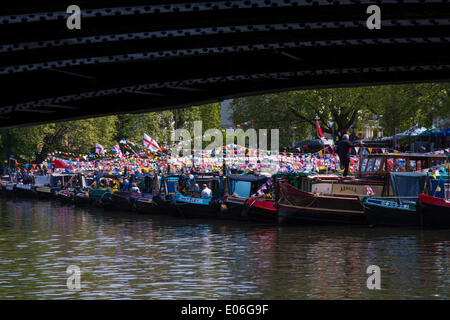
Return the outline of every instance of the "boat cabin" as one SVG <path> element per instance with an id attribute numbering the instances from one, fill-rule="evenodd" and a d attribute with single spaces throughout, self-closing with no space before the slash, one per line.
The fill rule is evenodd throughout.
<path id="1" fill-rule="evenodd" d="M 248 198 L 252 195 L 256 193 L 260 188 L 260 187 L 270 178 L 264 175 L 231 175 L 226 177 L 226 183 L 225 194 L 235 197 L 244 198 Z"/>
<path id="2" fill-rule="evenodd" d="M 223 193 L 223 179 L 218 175 L 196 175 L 198 174 L 186 176 L 184 175 L 179 178 L 177 185 L 177 192 L 185 196 L 192 197 L 201 197 L 202 187 L 205 183 L 212 192 L 212 198 L 220 198 Z"/>
<path id="3" fill-rule="evenodd" d="M 374 175 L 384 176 L 391 172 L 406 172 L 417 171 L 442 165 L 448 161 L 448 157 L 445 155 L 437 155 L 414 153 L 390 153 L 386 154 L 377 154 L 361 155 L 359 167 L 359 176 L 361 177 L 376 176 Z"/>

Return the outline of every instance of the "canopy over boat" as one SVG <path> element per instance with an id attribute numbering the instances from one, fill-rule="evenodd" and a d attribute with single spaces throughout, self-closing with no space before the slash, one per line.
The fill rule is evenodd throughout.
<path id="1" fill-rule="evenodd" d="M 34 176 L 34 185 L 37 186 L 45 186 L 50 184 L 50 176 L 48 175 L 44 175 L 46 176 Z"/>
<path id="2" fill-rule="evenodd" d="M 265 182 L 267 179 L 268 181 L 268 177 L 264 175 L 258 175 L 260 176 L 254 175 L 231 175 L 226 177 L 229 178 L 229 179 L 238 181 L 255 182 Z"/>
<path id="3" fill-rule="evenodd" d="M 398 197 L 399 201 L 404 202 L 415 202 L 424 189 L 427 178 L 427 173 L 405 172 L 395 172 L 390 175 L 394 197 Z"/>

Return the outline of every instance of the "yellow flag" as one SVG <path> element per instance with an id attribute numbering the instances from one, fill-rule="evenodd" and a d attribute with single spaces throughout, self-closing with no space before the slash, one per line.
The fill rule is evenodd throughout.
<path id="1" fill-rule="evenodd" d="M 434 179 L 436 180 L 437 179 L 436 172 L 437 171 L 433 171 L 431 175 L 433 178 Z"/>

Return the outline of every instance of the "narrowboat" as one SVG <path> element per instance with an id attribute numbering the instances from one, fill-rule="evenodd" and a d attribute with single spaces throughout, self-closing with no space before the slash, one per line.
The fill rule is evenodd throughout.
<path id="1" fill-rule="evenodd" d="M 54 198 L 64 185 L 66 181 L 67 181 L 73 176 L 68 174 L 53 174 L 51 175 L 39 176 L 35 176 L 34 179 L 35 180 L 34 189 L 38 198 L 42 199 L 43 198 Z"/>
<path id="2" fill-rule="evenodd" d="M 248 220 L 261 223 L 273 223 L 277 221 L 277 209 L 274 205 L 274 182 L 275 176 L 263 175 L 231 175 L 227 177 L 226 191 L 222 200 L 222 204 L 220 210 L 220 217 L 223 218 L 238 220 Z"/>
<path id="3" fill-rule="evenodd" d="M 427 177 L 427 173 L 409 172 L 393 172 L 389 174 L 393 193 L 393 197 L 385 197 L 363 198 L 363 204 L 364 210 L 366 214 L 368 223 L 375 226 L 412 227 L 417 227 L 421 226 L 421 218 L 416 209 L 416 203 L 419 197 L 420 193 L 424 190 Z"/>
<path id="4" fill-rule="evenodd" d="M 121 187 L 119 190 L 113 192 L 112 191 L 110 195 L 106 194 L 103 198 L 104 204 L 104 208 L 111 210 L 134 211 L 134 204 L 135 200 L 141 196 L 141 192 L 145 187 L 145 181 L 147 176 L 143 175 L 134 174 L 129 177 L 129 179 L 126 177 L 120 181 Z M 138 185 L 139 191 L 132 191 L 132 185 L 134 184 Z"/>
<path id="5" fill-rule="evenodd" d="M 218 217 L 223 193 L 223 178 L 219 175 L 206 175 L 192 174 L 188 176 L 180 176 L 178 184 L 178 191 L 175 195 L 174 200 L 171 205 L 175 215 L 187 218 L 191 218 Z M 211 197 L 207 198 L 201 198 L 201 187 L 206 184 L 212 192 Z"/>
<path id="6" fill-rule="evenodd" d="M 6 185 L 12 183 L 12 179 L 10 175 L 5 175 L 0 177 L 0 193 L 4 194 L 5 193 L 5 189 Z"/>
<path id="7" fill-rule="evenodd" d="M 425 228 L 450 228 L 450 183 L 448 179 L 431 180 L 430 176 L 424 193 L 421 193 L 417 202 L 417 210 L 421 218 L 422 226 Z"/>
<path id="8" fill-rule="evenodd" d="M 16 183 L 15 186 L 14 191 L 16 196 L 24 198 L 32 198 L 36 196 L 36 193 L 33 187 L 33 184 Z"/>
<path id="9" fill-rule="evenodd" d="M 153 179 L 149 176 L 145 180 L 143 193 L 132 198 L 133 204 L 133 208 L 136 212 L 152 214 L 170 214 L 174 208 L 171 204 L 175 199 L 179 179 L 179 175 L 165 175 L 161 177 L 155 176 Z M 158 182 L 154 181 L 156 177 L 158 177 Z"/>
<path id="10" fill-rule="evenodd" d="M 439 155 L 411 154 L 399 154 L 372 154 L 360 156 L 358 176 L 345 177 L 334 175 L 299 174 L 297 177 L 287 176 L 279 183 L 277 199 L 278 219 L 279 223 L 320 224 L 341 224 L 360 225 L 367 224 L 366 214 L 361 200 L 367 196 L 386 197 L 393 194 L 392 186 L 389 182 L 389 174 L 393 172 L 401 172 L 417 170 L 444 163 L 447 157 Z"/>

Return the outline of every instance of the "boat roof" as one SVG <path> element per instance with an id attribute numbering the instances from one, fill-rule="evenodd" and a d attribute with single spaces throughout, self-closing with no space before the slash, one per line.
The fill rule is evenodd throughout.
<path id="1" fill-rule="evenodd" d="M 439 159 L 445 159 L 449 156 L 442 154 L 435 154 L 415 153 L 382 153 L 378 154 L 368 154 L 364 156 L 371 157 L 375 157 L 396 158 L 406 158 L 415 159 L 413 158 L 420 159 L 430 158 Z"/>
<path id="2" fill-rule="evenodd" d="M 405 199 L 399 198 L 402 200 L 414 201 L 414 199 L 418 198 L 420 194 L 424 189 L 427 177 L 427 173 L 411 172 L 391 172 L 390 175 L 394 196 L 399 197 L 405 197 Z"/>
<path id="3" fill-rule="evenodd" d="M 232 180 L 240 181 L 255 182 L 264 181 L 268 179 L 268 177 L 264 175 L 258 175 L 260 176 L 254 175 L 231 175 L 227 177 Z"/>

